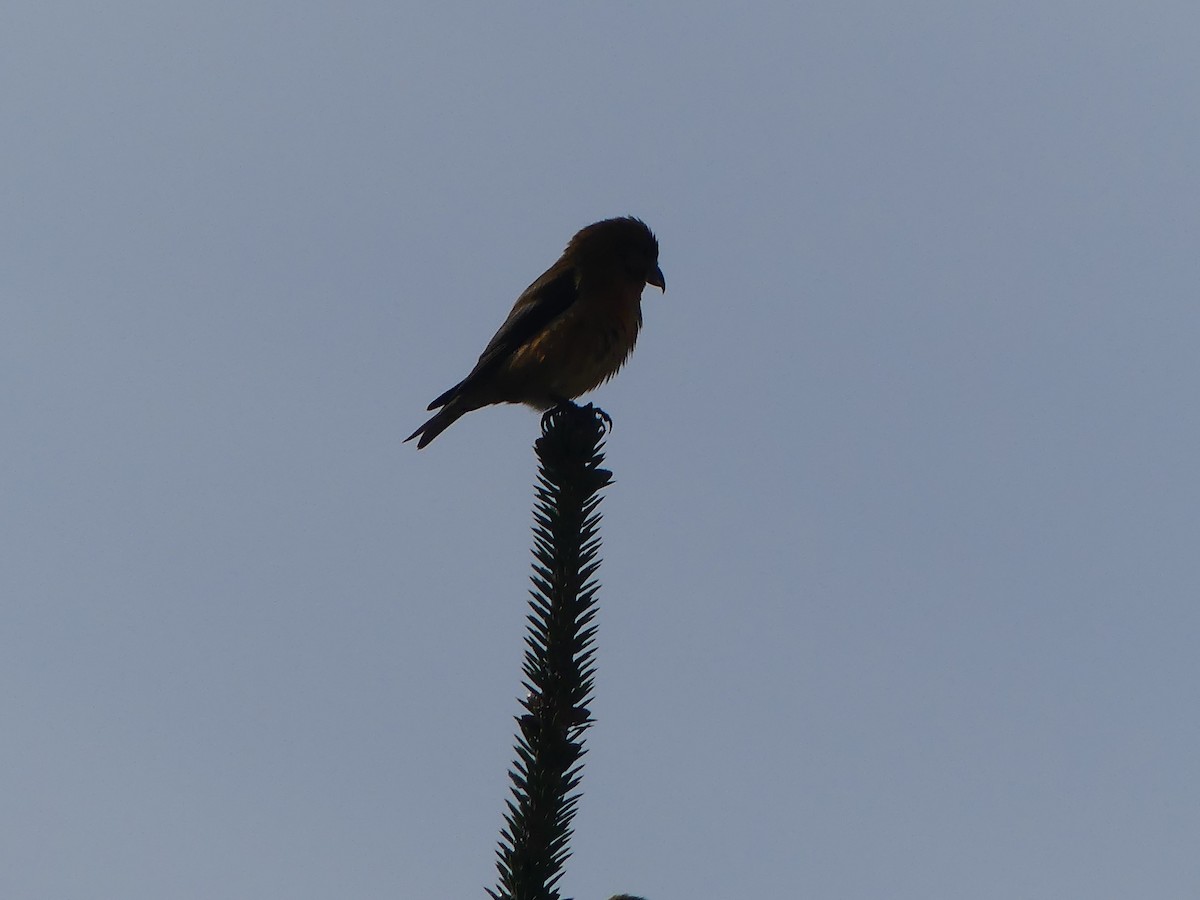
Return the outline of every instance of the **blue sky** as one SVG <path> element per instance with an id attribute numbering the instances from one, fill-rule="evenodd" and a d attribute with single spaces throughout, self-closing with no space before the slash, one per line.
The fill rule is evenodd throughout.
<path id="1" fill-rule="evenodd" d="M 10 898 L 480 897 L 493 872 L 519 689 L 537 415 L 516 407 L 473 412 L 422 453 L 402 444 L 431 398 L 464 374 L 517 295 L 587 222 L 635 213 L 658 232 L 668 293 L 646 292 L 644 331 L 629 366 L 592 398 L 611 413 L 596 703 L 567 891 L 570 896 L 925 898 L 1188 897 L 1200 890 L 1200 732 L 1198 698 L 1200 223 L 1200 12 L 1186 3 L 488 4 L 56 3 L 15 2 L 0 29 L 0 297 L 3 301 L 0 583 L 0 890 Z"/>

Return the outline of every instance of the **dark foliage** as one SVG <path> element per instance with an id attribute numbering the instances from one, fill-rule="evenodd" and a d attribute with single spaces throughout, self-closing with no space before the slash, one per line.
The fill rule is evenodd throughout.
<path id="1" fill-rule="evenodd" d="M 591 722 L 589 711 L 594 677 L 595 608 L 596 604 L 601 490 L 611 481 L 611 472 L 601 468 L 603 439 L 609 420 L 601 410 L 564 404 L 543 416 L 542 435 L 534 445 L 540 465 L 534 515 L 534 564 L 524 666 L 524 713 L 517 717 L 516 760 L 509 774 L 512 786 L 497 854 L 499 877 L 496 891 L 487 891 L 496 900 L 560 900 L 557 886 L 570 851 L 571 823 L 579 801 L 584 732 Z"/>

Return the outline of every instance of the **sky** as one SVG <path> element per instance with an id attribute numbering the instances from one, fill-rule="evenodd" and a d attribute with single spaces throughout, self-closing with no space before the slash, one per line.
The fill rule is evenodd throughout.
<path id="1" fill-rule="evenodd" d="M 594 720 L 564 892 L 569 896 L 954 899 L 1192 897 L 1200 893 L 1200 476 L 1200 252 L 1200 8 L 1185 2 L 532 3 L 12 2 L 0 28 L 0 417 L 0 895 L 23 900 L 478 897 L 491 885 L 519 697 L 538 415 L 518 406 L 472 412 L 422 452 L 401 440 L 423 421 L 426 403 L 465 374 L 515 299 L 586 223 L 637 214 L 658 233 L 668 292 L 647 291 L 639 347 L 619 377 L 589 397 L 610 413 Z"/>

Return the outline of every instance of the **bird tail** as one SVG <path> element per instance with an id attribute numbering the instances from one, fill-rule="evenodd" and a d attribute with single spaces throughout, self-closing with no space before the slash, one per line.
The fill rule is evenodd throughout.
<path id="1" fill-rule="evenodd" d="M 439 435 L 469 410 L 459 403 L 450 402 L 404 440 L 407 442 L 419 437 L 417 448 L 420 449 L 424 447 Z"/>

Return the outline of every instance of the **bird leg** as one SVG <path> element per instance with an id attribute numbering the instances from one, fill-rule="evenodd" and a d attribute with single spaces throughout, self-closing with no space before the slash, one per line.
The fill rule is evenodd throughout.
<path id="1" fill-rule="evenodd" d="M 541 418 L 541 428 L 544 435 L 554 418 L 561 415 L 578 414 L 589 414 L 600 419 L 604 432 L 611 432 L 613 428 L 613 419 L 603 410 L 590 403 L 582 407 L 565 398 L 551 398 L 555 401 L 555 405 L 545 412 Z"/>

